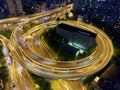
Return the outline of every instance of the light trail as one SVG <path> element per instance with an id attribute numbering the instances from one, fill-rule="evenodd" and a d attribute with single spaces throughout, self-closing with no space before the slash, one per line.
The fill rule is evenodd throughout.
<path id="1" fill-rule="evenodd" d="M 14 57 L 17 58 L 18 62 L 25 68 L 37 75 L 45 77 L 45 78 L 58 79 L 60 78 L 63 79 L 77 78 L 89 75 L 94 73 L 102 69 L 109 61 L 110 60 L 113 53 L 113 46 L 111 41 L 107 35 L 99 29 L 87 24 L 80 22 L 82 23 L 80 23 L 73 21 L 67 21 L 55 22 L 53 23 L 53 21 L 45 23 L 44 23 L 33 28 L 29 31 L 23 34 L 22 31 L 22 27 L 32 21 L 37 19 L 41 19 L 49 16 L 49 17 L 57 13 L 63 12 L 64 11 L 60 8 L 54 10 L 52 10 L 43 14 L 37 15 L 39 14 L 37 14 L 31 18 L 28 18 L 19 24 L 13 32 L 10 39 L 10 43 L 12 47 L 9 47 L 9 48 L 13 54 Z M 29 44 L 26 44 L 30 42 L 29 41 L 26 43 L 27 36 L 34 34 L 32 37 L 33 39 L 31 46 L 32 45 L 36 44 L 35 43 L 40 41 L 40 39 L 36 36 L 40 36 L 45 30 L 51 26 L 53 26 L 59 23 L 64 23 L 68 24 L 88 30 L 93 32 L 97 32 L 97 36 L 96 40 L 97 46 L 95 51 L 89 56 L 83 59 L 78 60 L 74 61 L 56 61 L 49 58 L 47 58 L 47 54 L 48 56 L 49 52 L 43 54 L 46 55 L 46 57 L 44 57 L 41 55 L 37 53 L 37 49 L 36 49 L 32 46 L 32 48 L 30 48 Z M 39 44 L 38 43 L 39 47 L 44 48 Z M 26 60 L 30 62 L 29 63 L 27 62 L 26 61 Z M 42 50 L 41 48 L 41 52 L 43 53 Z M 68 9 L 67 7 L 66 11 Z M 51 24 L 52 22 L 53 24 Z M 31 65 L 33 66 L 30 66 Z"/>
<path id="2" fill-rule="evenodd" d="M 20 41 L 23 45 L 20 44 L 21 50 L 19 50 L 20 52 L 25 54 L 27 56 L 23 56 L 25 57 L 34 62 L 30 62 L 32 63 L 36 63 L 34 67 L 32 67 L 33 74 L 34 73 L 40 74 L 38 75 L 48 78 L 57 79 L 61 78 L 62 79 L 66 79 L 80 77 L 86 76 L 94 73 L 102 69 L 109 61 L 113 53 L 113 46 L 111 41 L 107 35 L 100 30 L 96 28 L 84 23 L 80 23 L 80 24 L 74 21 L 63 21 L 63 22 L 74 26 L 81 27 L 84 29 L 89 28 L 89 30 L 93 32 L 97 32 L 97 36 L 96 40 L 97 44 L 96 50 L 89 56 L 83 59 L 75 61 L 66 61 L 68 62 L 62 61 L 54 61 L 48 58 L 42 56 L 37 53 L 36 49 L 32 50 L 31 48 L 30 50 L 28 45 L 30 44 L 26 44 L 27 43 L 25 42 L 21 42 L 24 41 L 27 39 L 27 38 L 24 33 L 25 39 L 23 36 L 19 34 L 18 36 L 17 32 L 18 34 L 17 30 L 15 31 L 14 36 L 16 36 L 15 40 L 18 44 Z M 45 23 L 41 28 L 40 25 L 38 29 L 38 27 L 33 29 L 34 31 L 35 32 L 37 31 L 38 33 L 34 33 L 37 35 L 33 35 L 36 37 L 32 37 L 33 39 L 33 46 L 36 41 L 39 42 L 40 40 L 40 38 L 38 38 L 46 29 L 47 31 L 47 23 Z M 28 36 L 32 34 L 31 33 L 33 33 L 32 28 L 31 31 L 32 32 L 28 31 L 29 33 L 27 33 Z M 19 38 L 21 38 L 23 37 L 23 40 L 21 41 L 20 40 Z M 35 69 L 38 71 L 34 72 L 34 70 Z M 58 22 L 61 23 L 63 23 L 62 22 Z M 48 23 L 50 23 L 49 21 Z M 29 41 L 27 42 L 29 43 Z M 27 47 L 28 49 L 26 49 Z M 89 59 L 89 63 L 88 61 Z M 26 65 L 27 67 L 27 64 Z M 29 71 L 29 68 L 28 69 Z"/>

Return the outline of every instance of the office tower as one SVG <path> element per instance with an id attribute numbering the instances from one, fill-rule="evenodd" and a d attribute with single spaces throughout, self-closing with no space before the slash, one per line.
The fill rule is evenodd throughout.
<path id="1" fill-rule="evenodd" d="M 16 15 L 23 14 L 23 10 L 21 2 L 21 0 L 6 0 L 7 5 L 9 10 L 10 15 Z"/>

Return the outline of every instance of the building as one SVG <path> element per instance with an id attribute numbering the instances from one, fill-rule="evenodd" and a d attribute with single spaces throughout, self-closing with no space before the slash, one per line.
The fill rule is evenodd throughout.
<path id="1" fill-rule="evenodd" d="M 23 10 L 21 2 L 21 0 L 6 0 L 6 1 L 10 15 L 16 15 L 23 14 Z"/>
<path id="2" fill-rule="evenodd" d="M 100 77 L 100 78 L 96 84 L 96 87 L 94 84 L 95 90 L 120 90 L 120 66 L 118 66 L 114 64 L 113 64 L 109 67 L 108 68 Z"/>
<path id="3" fill-rule="evenodd" d="M 73 0 L 73 7 L 75 15 L 76 13 L 80 15 L 84 15 L 87 11 L 88 13 L 88 11 L 90 7 L 91 1 L 93 0 Z"/>
<path id="4" fill-rule="evenodd" d="M 81 48 L 82 49 L 86 49 L 93 45 L 95 42 L 96 37 L 97 35 L 96 34 L 82 29 L 69 25 L 62 23 L 58 25 L 56 31 L 57 34 L 62 37 L 68 40 L 70 45 Z"/>
<path id="5" fill-rule="evenodd" d="M 79 50 L 79 49 L 71 46 L 66 43 L 62 43 L 64 44 L 59 45 L 59 47 L 62 51 L 63 50 L 68 53 L 73 55 L 77 53 Z"/>

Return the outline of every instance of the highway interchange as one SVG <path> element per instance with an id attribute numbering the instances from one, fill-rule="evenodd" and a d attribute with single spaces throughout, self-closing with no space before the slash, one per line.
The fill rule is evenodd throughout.
<path id="1" fill-rule="evenodd" d="M 64 61 L 60 61 L 52 60 L 48 58 L 46 58 L 48 55 L 45 57 L 43 57 L 37 53 L 35 52 L 41 51 L 45 51 L 40 49 L 42 48 L 42 47 L 39 43 L 40 41 L 38 37 L 36 37 L 43 33 L 44 31 L 48 29 L 46 24 L 42 24 L 41 26 L 37 27 L 38 33 L 36 30 L 34 36 L 31 36 L 33 39 L 32 45 L 37 44 L 39 44 L 39 47 L 41 47 L 41 48 L 35 49 L 34 48 L 30 49 L 29 44 L 26 44 L 25 39 L 22 39 L 21 31 L 20 30 L 16 30 L 15 34 L 14 34 L 16 38 L 14 38 L 17 44 L 16 46 L 18 46 L 19 44 L 21 50 L 18 49 L 22 58 L 26 58 L 25 61 L 27 63 L 23 63 L 27 66 L 25 67 L 30 66 L 27 64 L 31 64 L 32 67 L 27 69 L 38 75 L 43 76 L 46 78 L 57 79 L 62 79 L 77 78 L 86 76 L 94 73 L 102 69 L 109 61 L 113 53 L 113 48 L 112 43 L 108 36 L 105 34 L 100 30 L 92 26 L 82 23 L 78 23 L 74 21 L 63 21 L 64 23 L 71 24 L 73 23 L 79 27 L 89 30 L 93 32 L 97 33 L 97 39 L 96 37 L 97 46 L 95 51 L 89 56 L 81 60 L 71 61 L 66 62 Z M 31 33 L 33 34 L 33 31 L 31 29 Z M 50 23 L 54 23 L 52 22 L 48 22 L 48 24 Z M 27 32 L 27 36 L 29 36 L 28 34 Z M 35 34 L 39 34 L 39 35 L 35 35 Z M 30 30 L 29 33 L 30 35 Z M 28 43 L 30 43 L 29 41 Z"/>
<path id="2" fill-rule="evenodd" d="M 31 72 L 37 75 L 42 76 L 46 78 L 53 79 L 68 79 L 81 78 L 92 74 L 100 70 L 108 63 L 112 56 L 113 52 L 113 46 L 111 41 L 107 35 L 103 32 L 97 28 L 93 26 L 81 22 L 71 21 L 59 21 L 61 22 L 52 21 L 45 23 L 41 24 L 30 29 L 28 32 L 24 33 L 22 31 L 24 25 L 38 18 L 41 18 L 39 19 L 53 15 L 54 14 L 50 12 L 57 12 L 62 10 L 53 11 L 55 10 L 49 12 L 45 14 L 41 14 L 31 17 L 33 18 L 28 18 L 23 21 L 20 23 L 18 25 L 13 32 L 11 36 L 10 41 L 5 39 L 1 36 L 0 38 L 5 44 L 7 49 L 8 47 L 11 53 L 14 58 L 11 59 L 13 59 L 12 66 L 16 67 L 16 69 L 20 65 L 18 64 L 13 65 L 15 64 L 17 60 L 17 63 L 19 63 L 25 68 Z M 60 61 L 52 60 L 53 56 L 50 55 L 53 53 L 52 51 L 48 52 L 45 49 L 42 44 L 46 44 L 41 42 L 43 40 L 41 39 L 40 38 L 42 33 L 49 29 L 50 27 L 54 27 L 55 26 L 59 23 L 61 23 L 62 22 L 68 24 L 88 30 L 97 34 L 96 42 L 97 44 L 96 50 L 89 56 L 81 60 L 64 62 L 65 61 Z M 16 86 L 19 88 L 18 90 L 27 90 L 25 86 L 21 87 Z M 31 87 L 34 85 L 30 78 L 24 82 L 26 83 L 30 80 L 32 84 L 26 87 L 32 86 Z M 17 73 L 18 76 L 22 75 L 21 73 Z M 29 90 L 34 90 L 34 88 L 30 89 L 29 87 Z M 26 74 L 23 74 L 24 77 L 26 77 Z M 16 79 L 18 77 L 14 76 L 15 74 L 13 75 Z M 22 72 L 27 72 L 23 70 Z M 21 79 L 23 78 L 22 76 Z"/>

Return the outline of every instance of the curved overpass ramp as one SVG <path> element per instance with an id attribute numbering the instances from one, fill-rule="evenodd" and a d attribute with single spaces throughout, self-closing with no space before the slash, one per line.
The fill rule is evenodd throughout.
<path id="1" fill-rule="evenodd" d="M 40 55 L 35 51 L 37 49 L 31 49 L 25 41 L 27 38 L 27 36 L 32 35 L 34 32 L 34 36 L 32 36 L 33 40 L 32 45 L 35 43 L 40 41 L 38 37 L 46 30 L 50 27 L 46 25 L 53 22 L 47 22 L 49 23 L 42 24 L 35 28 L 35 27 L 23 35 L 21 25 L 26 23 L 23 23 L 17 27 L 13 34 L 12 33 L 11 39 L 16 50 L 17 56 L 15 53 L 15 57 L 18 58 L 20 63 L 26 68 L 30 71 L 37 75 L 42 76 L 46 78 L 57 79 L 68 79 L 82 77 L 92 74 L 100 70 L 108 63 L 112 56 L 113 52 L 113 46 L 111 41 L 109 37 L 103 32 L 97 28 L 87 24 L 83 23 L 79 23 L 75 21 L 62 21 L 65 23 L 75 26 L 85 29 L 89 30 L 89 31 L 97 33 L 97 39 L 96 37 L 97 46 L 95 51 L 89 56 L 83 59 L 75 61 L 66 61 L 68 62 L 62 61 L 54 61 L 48 58 L 46 58 Z M 61 23 L 60 21 L 59 23 Z M 52 27 L 52 24 L 51 25 Z M 42 53 L 42 50 L 41 51 Z"/>

